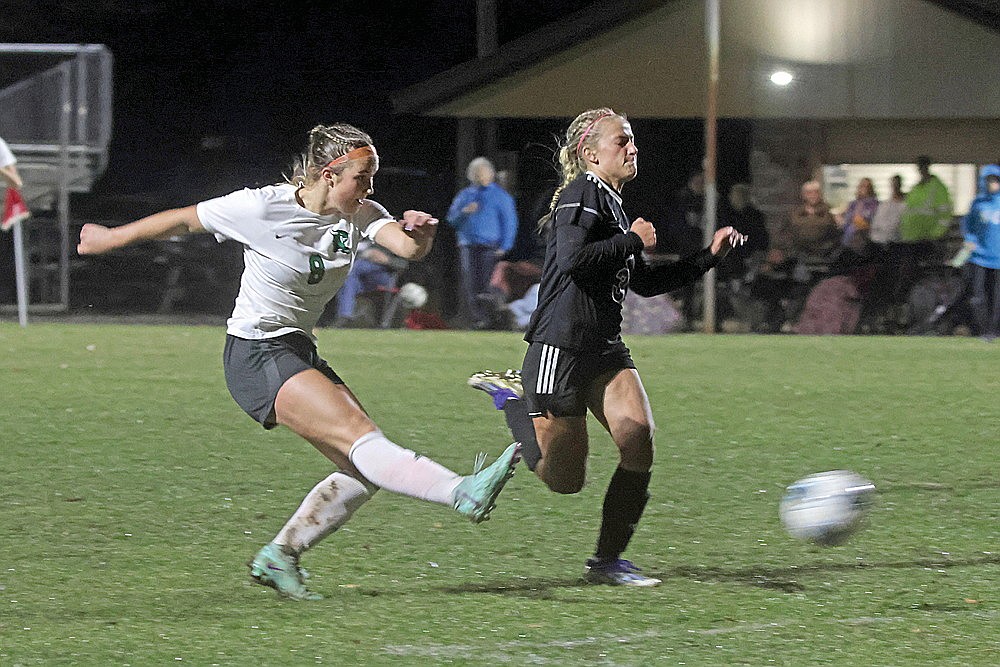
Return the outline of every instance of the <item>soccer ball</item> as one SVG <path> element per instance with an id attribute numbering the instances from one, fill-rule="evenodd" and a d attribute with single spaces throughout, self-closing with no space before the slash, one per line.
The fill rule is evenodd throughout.
<path id="1" fill-rule="evenodd" d="M 796 538 L 810 541 L 823 546 L 833 546 L 843 544 L 859 527 L 874 501 L 875 487 L 871 482 L 854 472 L 843 470 L 836 470 L 809 475 L 788 486 L 779 508 L 781 522 L 790 535 Z"/>
<path id="2" fill-rule="evenodd" d="M 428 301 L 428 294 L 426 288 L 416 283 L 408 282 L 401 286 L 399 290 L 399 297 L 403 305 L 408 308 L 414 309 L 422 307 Z"/>

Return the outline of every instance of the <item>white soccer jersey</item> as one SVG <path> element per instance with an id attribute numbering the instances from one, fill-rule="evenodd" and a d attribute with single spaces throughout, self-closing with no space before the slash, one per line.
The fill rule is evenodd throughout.
<path id="1" fill-rule="evenodd" d="M 299 205 L 295 196 L 296 186 L 283 184 L 253 189 L 245 189 L 197 204 L 197 211 L 201 224 L 221 242 L 228 239 L 244 244 L 244 269 L 233 313 L 227 324 L 227 333 L 246 339 L 269 338 L 300 331 L 313 338 L 312 331 L 326 304 L 340 289 L 352 267 L 359 243 L 363 237 L 373 239 L 378 230 L 394 220 L 381 205 L 371 200 L 364 200 L 361 209 L 349 218 L 333 215 L 319 215 Z"/>

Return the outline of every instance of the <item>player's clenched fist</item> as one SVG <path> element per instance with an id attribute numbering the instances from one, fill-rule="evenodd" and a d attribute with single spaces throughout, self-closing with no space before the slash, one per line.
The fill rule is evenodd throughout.
<path id="1" fill-rule="evenodd" d="M 655 248 L 656 244 L 656 233 L 653 224 L 641 218 L 637 218 L 631 225 L 630 231 L 635 233 L 642 239 L 644 250 L 651 250 Z"/>
<path id="2" fill-rule="evenodd" d="M 86 223 L 82 228 L 80 234 L 80 241 L 77 247 L 77 252 L 81 255 L 99 254 L 107 251 L 112 248 L 111 230 L 104 226 L 91 223 Z"/>

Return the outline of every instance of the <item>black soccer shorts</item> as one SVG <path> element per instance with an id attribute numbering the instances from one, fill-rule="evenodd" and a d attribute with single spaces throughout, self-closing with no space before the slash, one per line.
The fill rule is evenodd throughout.
<path id="1" fill-rule="evenodd" d="M 635 368 L 630 352 L 623 342 L 619 341 L 601 350 L 591 351 L 582 351 L 559 348 L 540 342 L 530 343 L 522 365 L 522 380 L 529 413 L 532 417 L 549 413 L 554 417 L 586 416 L 587 412 L 587 396 L 594 379 L 610 371 Z"/>

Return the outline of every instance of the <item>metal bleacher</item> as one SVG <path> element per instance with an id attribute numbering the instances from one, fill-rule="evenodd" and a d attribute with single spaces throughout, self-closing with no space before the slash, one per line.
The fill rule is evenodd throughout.
<path id="1" fill-rule="evenodd" d="M 71 247 L 70 193 L 88 192 L 106 169 L 112 122 L 112 54 L 103 44 L 30 44 L 0 43 L 0 136 L 6 140 L 18 161 L 17 166 L 24 182 L 22 193 L 33 217 L 23 222 L 29 279 L 30 310 L 38 311 L 64 311 L 68 309 Z"/>

